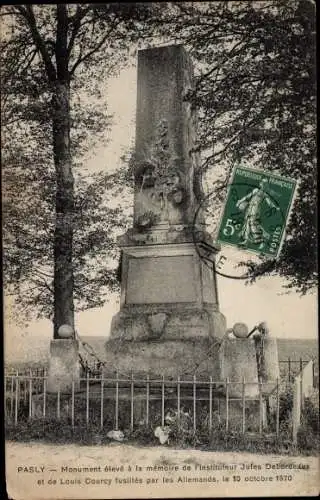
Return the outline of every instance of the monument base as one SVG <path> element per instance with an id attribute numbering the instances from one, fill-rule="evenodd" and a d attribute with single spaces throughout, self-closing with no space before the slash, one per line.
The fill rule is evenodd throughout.
<path id="1" fill-rule="evenodd" d="M 222 376 L 219 359 L 220 343 L 209 338 L 199 337 L 197 339 L 140 341 L 135 342 L 117 339 L 111 339 L 106 342 L 106 349 L 104 371 L 103 376 L 113 378 L 116 371 L 120 379 L 130 379 L 131 372 L 134 372 L 135 386 L 134 419 L 135 426 L 145 419 L 146 413 L 146 394 L 145 384 L 141 386 L 139 394 L 139 378 L 161 381 L 163 376 L 167 387 L 168 381 L 172 381 L 172 399 L 167 395 L 165 399 L 165 413 L 170 409 L 176 410 L 176 384 L 179 376 L 181 381 L 193 381 L 195 376 L 198 383 L 197 390 L 197 412 L 200 416 L 201 412 L 209 413 L 208 386 L 201 386 L 201 382 L 208 382 L 210 377 L 215 381 L 221 381 L 221 384 L 214 384 L 212 402 L 214 415 L 213 422 L 213 430 L 219 423 L 224 425 L 227 417 L 225 380 Z M 260 405 L 258 385 L 247 384 L 245 392 L 245 412 L 246 430 L 253 430 L 258 431 L 260 419 L 264 428 L 267 422 L 266 403 L 264 396 Z M 228 418 L 230 431 L 242 432 L 242 420 L 243 416 L 241 375 L 237 379 L 233 378 L 231 382 L 240 381 L 239 385 L 230 383 L 229 388 L 229 405 Z M 182 384 L 182 391 L 190 391 L 181 394 L 181 406 L 193 416 L 193 394 L 191 385 Z M 150 399 L 150 422 L 154 422 L 152 416 L 161 415 L 161 398 L 158 394 L 158 399 Z M 252 355 L 250 370 L 254 376 L 253 364 L 254 360 Z M 115 403 L 110 399 L 109 407 L 111 411 Z M 121 398 L 125 398 L 125 390 L 122 388 Z M 254 344 L 253 349 L 248 351 L 255 355 Z M 249 382 L 257 381 L 257 372 L 255 372 L 255 379 Z M 130 392 L 127 396 L 130 404 Z M 198 424 L 203 425 L 200 418 Z M 130 414 L 130 405 L 127 413 Z"/>
<path id="2" fill-rule="evenodd" d="M 121 297 L 120 312 L 112 319 L 110 338 L 115 339 L 122 338 L 133 341 L 161 339 L 163 341 L 189 339 L 203 337 L 209 337 L 220 340 L 226 332 L 226 321 L 219 308 L 215 278 L 213 270 L 201 261 L 194 244 L 186 242 L 182 243 L 123 247 L 122 268 Z"/>
<path id="3" fill-rule="evenodd" d="M 80 378 L 79 349 L 79 342 L 74 339 L 56 339 L 51 341 L 50 346 L 50 358 L 47 385 L 47 392 L 57 393 L 58 391 L 62 392 L 71 392 L 72 388 L 72 382 L 74 382 L 74 387 L 76 391 L 80 385 Z"/>
<path id="4" fill-rule="evenodd" d="M 197 339 L 203 337 L 209 337 L 213 339 L 220 339 L 224 336 L 226 329 L 226 320 L 223 314 L 218 311 L 214 311 L 211 305 L 200 307 L 193 307 L 188 305 L 176 304 L 153 304 L 155 305 L 129 306 L 124 308 L 117 314 L 113 318 L 111 326 L 111 338 L 118 339 L 124 338 L 131 341 L 158 340 L 164 341 L 168 340 Z"/>
<path id="5" fill-rule="evenodd" d="M 133 371 L 136 376 L 140 375 L 144 377 L 149 374 L 151 378 L 155 379 L 163 376 L 167 379 L 185 376 L 192 377 L 195 375 L 207 379 L 209 375 L 215 380 L 221 380 L 219 370 L 219 364 L 217 361 L 219 345 L 218 343 L 208 338 L 198 337 L 198 338 L 178 340 L 144 341 L 139 341 L 135 342 L 118 339 L 111 339 L 106 342 L 105 367 L 104 375 L 106 376 L 117 371 L 120 375 L 129 376 Z"/>

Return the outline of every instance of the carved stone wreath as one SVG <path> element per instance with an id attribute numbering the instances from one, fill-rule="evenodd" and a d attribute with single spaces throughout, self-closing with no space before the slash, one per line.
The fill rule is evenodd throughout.
<path id="1" fill-rule="evenodd" d="M 157 215 L 153 212 L 151 211 L 147 211 L 149 212 L 145 212 L 138 217 L 136 221 L 136 226 L 139 231 L 143 231 L 151 228 L 156 223 L 158 219 Z"/>
<path id="2" fill-rule="evenodd" d="M 157 131 L 157 137 L 148 157 L 139 168 L 140 186 L 141 191 L 149 187 L 153 191 L 150 196 L 161 204 L 161 210 L 166 206 L 167 200 L 175 205 L 179 205 L 185 199 L 185 190 L 182 185 L 181 175 L 179 171 L 179 167 L 172 158 L 170 147 L 168 125 L 167 121 L 163 119 L 159 123 Z M 144 219 L 144 213 L 142 217 Z"/>

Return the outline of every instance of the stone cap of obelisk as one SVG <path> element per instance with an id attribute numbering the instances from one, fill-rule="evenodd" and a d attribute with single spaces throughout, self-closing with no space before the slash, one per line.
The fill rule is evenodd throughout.
<path id="1" fill-rule="evenodd" d="M 194 151 L 196 136 L 196 116 L 187 97 L 194 84 L 193 68 L 190 57 L 182 45 L 171 45 L 141 50 L 138 53 L 138 72 L 135 152 L 133 161 L 135 175 L 134 210 L 134 232 L 140 233 L 147 230 L 166 228 L 175 229 L 191 228 L 196 208 L 200 200 L 196 179 L 197 159 Z"/>

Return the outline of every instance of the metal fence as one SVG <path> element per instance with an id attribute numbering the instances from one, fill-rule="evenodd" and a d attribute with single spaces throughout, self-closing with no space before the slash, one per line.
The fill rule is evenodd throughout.
<path id="1" fill-rule="evenodd" d="M 288 381 L 289 383 L 293 383 L 295 378 L 312 359 L 305 360 L 301 358 L 297 359 L 292 359 L 289 357 L 279 361 L 280 369 L 280 377 L 282 381 Z M 313 386 L 318 388 L 319 383 L 319 379 L 317 366 L 313 359 Z"/>
<path id="2" fill-rule="evenodd" d="M 188 415 L 192 430 L 211 430 L 218 427 L 227 431 L 235 429 L 242 433 L 251 432 L 262 434 L 267 426 L 269 432 L 279 435 L 279 408 L 280 396 L 278 379 L 270 394 L 270 384 L 251 382 L 243 380 L 238 382 L 226 380 L 220 381 L 198 379 L 194 377 L 188 380 L 181 377 L 171 380 L 165 378 L 155 379 L 149 377 L 121 376 L 117 373 L 110 377 L 86 377 L 80 379 L 80 388 L 73 383 L 69 394 L 47 392 L 47 374 L 35 376 L 31 371 L 22 375 L 17 372 L 5 375 L 5 418 L 16 426 L 21 420 L 32 420 L 36 418 L 49 418 L 66 419 L 73 428 L 81 421 L 87 425 L 92 422 L 98 423 L 101 429 L 111 426 L 113 429 L 128 428 L 132 430 L 140 425 L 166 425 L 168 412 L 175 412 L 178 428 L 182 417 Z M 267 407 L 273 418 L 267 422 Z M 249 396 L 254 388 L 254 397 Z"/>

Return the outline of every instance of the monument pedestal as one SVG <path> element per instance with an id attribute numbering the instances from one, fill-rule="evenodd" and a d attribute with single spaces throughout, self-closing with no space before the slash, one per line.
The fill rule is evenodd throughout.
<path id="1" fill-rule="evenodd" d="M 226 329 L 226 319 L 219 311 L 218 306 L 217 291 L 213 271 L 199 258 L 194 243 L 187 242 L 176 244 L 164 244 L 123 247 L 121 308 L 119 313 L 112 319 L 110 339 L 123 339 L 127 341 L 138 341 L 156 340 L 167 341 L 205 338 L 220 339 L 224 336 Z"/>
<path id="2" fill-rule="evenodd" d="M 106 344 L 105 369 L 105 375 L 109 375 L 117 371 L 125 376 L 129 376 L 133 370 L 135 375 L 144 378 L 148 375 L 154 379 L 158 379 L 163 376 L 167 379 L 177 379 L 178 376 L 191 378 L 195 375 L 199 378 L 203 378 L 207 380 L 209 375 L 215 380 L 220 380 L 219 365 L 217 362 L 218 350 L 218 344 L 208 338 L 198 337 L 200 338 L 176 340 L 130 341 L 118 339 L 108 340 Z"/>
<path id="3" fill-rule="evenodd" d="M 79 342 L 74 339 L 53 339 L 50 344 L 50 358 L 47 385 L 47 392 L 51 392 L 56 393 L 60 390 L 61 393 L 71 393 L 72 387 L 72 382 L 74 382 L 74 387 L 76 391 L 80 385 L 80 378 L 79 349 Z"/>

